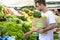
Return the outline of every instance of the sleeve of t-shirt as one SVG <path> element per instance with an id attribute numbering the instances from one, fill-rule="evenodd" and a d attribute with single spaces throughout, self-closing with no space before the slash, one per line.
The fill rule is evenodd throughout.
<path id="1" fill-rule="evenodd" d="M 48 18 L 49 24 L 56 23 L 55 16 L 53 13 L 54 12 L 49 12 Z"/>

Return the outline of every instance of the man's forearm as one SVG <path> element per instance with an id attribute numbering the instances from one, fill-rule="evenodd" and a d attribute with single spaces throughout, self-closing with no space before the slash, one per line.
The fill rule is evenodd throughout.
<path id="1" fill-rule="evenodd" d="M 54 23 L 52 24 L 50 24 L 49 27 L 47 27 L 43 29 L 39 28 L 40 29 L 36 32 L 44 33 L 55 28 L 56 24 Z"/>
<path id="2" fill-rule="evenodd" d="M 31 34 L 34 32 L 32 31 L 27 32 L 30 34 Z"/>
<path id="3" fill-rule="evenodd" d="M 43 29 L 44 31 L 42 32 L 46 32 L 55 28 L 56 27 L 55 23 L 51 24 L 50 26 Z"/>

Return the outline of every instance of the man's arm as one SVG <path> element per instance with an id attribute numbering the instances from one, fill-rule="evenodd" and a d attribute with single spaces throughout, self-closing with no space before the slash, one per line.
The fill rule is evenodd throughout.
<path id="1" fill-rule="evenodd" d="M 30 35 L 31 34 L 34 32 L 37 32 L 38 28 L 34 27 L 32 27 L 30 31 L 24 34 L 24 38 L 28 38 Z"/>
<path id="2" fill-rule="evenodd" d="M 44 33 L 55 28 L 57 26 L 55 25 L 57 24 L 53 23 L 49 25 L 50 26 L 43 29 L 39 29 L 38 32 L 43 33 Z"/>
<path id="3" fill-rule="evenodd" d="M 43 28 L 44 32 L 46 32 L 55 28 L 56 27 L 56 23 L 53 23 L 48 26 L 50 27 L 46 27 L 44 30 Z"/>

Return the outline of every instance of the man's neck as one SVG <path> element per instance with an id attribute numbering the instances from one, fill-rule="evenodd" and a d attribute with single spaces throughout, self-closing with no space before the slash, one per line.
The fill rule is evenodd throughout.
<path id="1" fill-rule="evenodd" d="M 42 10 L 45 14 L 48 10 L 46 7 L 43 7 Z"/>

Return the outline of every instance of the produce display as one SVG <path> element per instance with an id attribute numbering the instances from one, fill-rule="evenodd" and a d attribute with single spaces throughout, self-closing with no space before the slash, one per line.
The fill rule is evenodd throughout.
<path id="1" fill-rule="evenodd" d="M 15 36 L 16 40 L 35 40 L 35 34 L 31 34 L 29 38 L 27 39 L 24 38 L 24 34 L 29 31 L 32 26 L 32 22 L 33 16 L 29 16 L 25 11 L 20 12 L 24 15 L 22 16 L 17 16 L 10 13 L 9 12 L 11 11 L 6 10 L 4 6 L 3 8 L 3 5 L 0 5 L 0 12 L 1 10 L 0 15 L 1 15 L 0 18 L 0 27 L 3 27 L 4 28 L 7 30 L 7 34 L 4 29 L 2 32 L 4 32 L 3 35 L 1 35 L 0 36 L 0 37 L 4 36 L 3 37 L 7 35 L 10 36 Z M 3 29 L 1 28 L 0 30 L 1 31 Z M 8 12 L 8 13 L 5 12 L 9 11 Z M 27 16 L 26 17 L 26 15 L 27 15 Z M 3 33 L 0 33 L 1 34 Z"/>
<path id="2" fill-rule="evenodd" d="M 5 6 L 1 5 L 0 6 L 0 19 L 2 15 L 3 17 L 4 15 L 3 9 L 5 9 L 3 7 Z"/>

